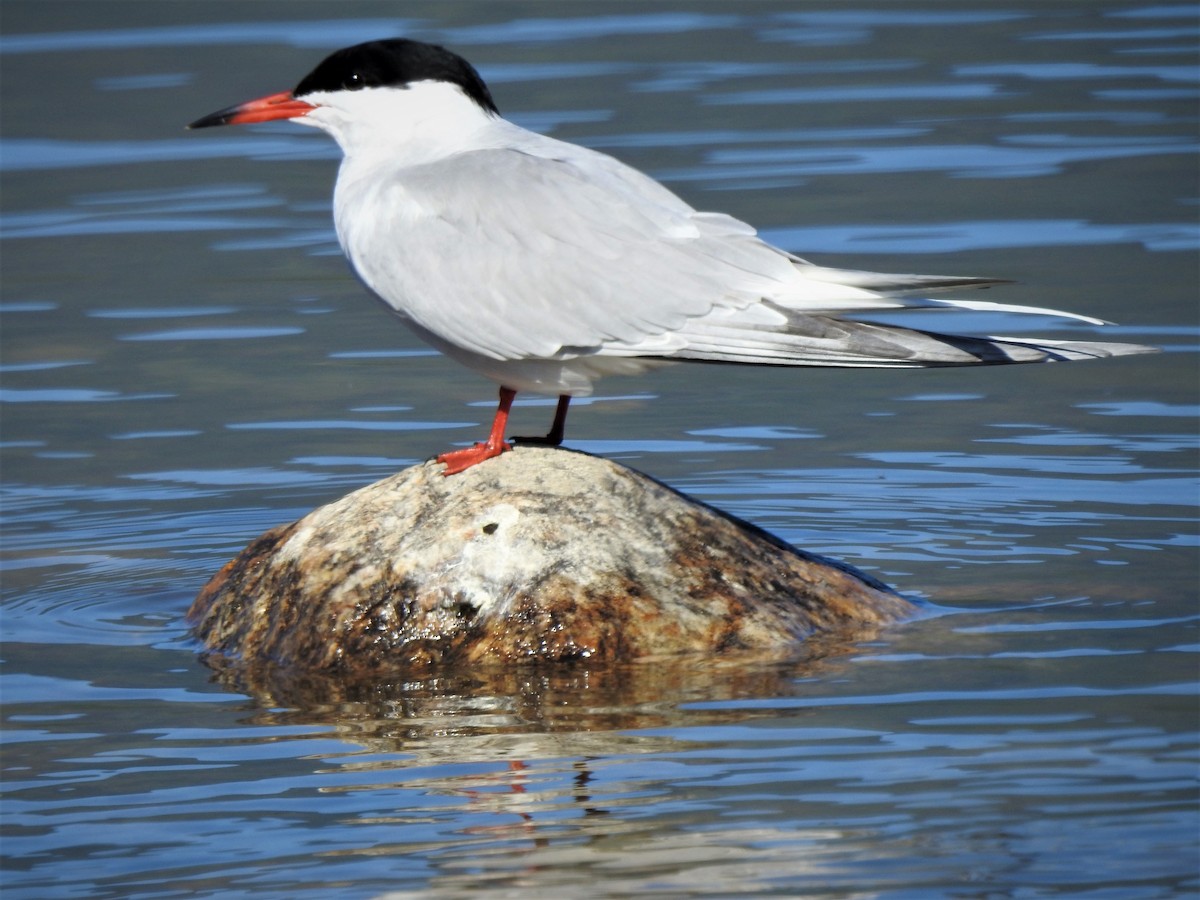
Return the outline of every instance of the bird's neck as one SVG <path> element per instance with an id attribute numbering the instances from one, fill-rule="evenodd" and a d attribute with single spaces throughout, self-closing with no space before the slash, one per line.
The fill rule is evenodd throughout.
<path id="1" fill-rule="evenodd" d="M 455 86 L 442 83 L 421 83 L 411 87 L 349 98 L 340 108 L 319 109 L 307 116 L 308 122 L 329 132 L 338 142 L 350 166 L 386 164 L 395 167 L 425 164 L 462 151 L 492 144 L 491 133 L 498 127 L 503 130 L 504 120 L 483 109 Z"/>

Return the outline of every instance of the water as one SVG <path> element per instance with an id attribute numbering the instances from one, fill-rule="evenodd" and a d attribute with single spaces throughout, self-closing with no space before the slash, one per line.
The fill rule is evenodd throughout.
<path id="1" fill-rule="evenodd" d="M 3 740 L 2 877 L 5 898 L 743 895 L 1172 897 L 1197 891 L 1197 285 L 1197 13 L 1191 4 L 1033 2 L 932 4 L 415 4 L 288 4 L 6 3 L 0 49 L 2 191 Z M 881 270 L 1000 275 L 1021 282 L 988 297 L 1064 308 L 1121 322 L 1104 336 L 1165 346 L 1165 354 L 1069 366 L 925 372 L 782 372 L 687 366 L 609 383 L 572 413 L 569 445 L 621 460 L 782 535 L 957 611 L 855 641 L 817 640 L 788 662 L 732 660 L 500 673 L 448 673 L 350 691 L 330 683 L 224 686 L 197 662 L 181 616 L 203 582 L 259 532 L 485 430 L 494 388 L 425 349 L 362 295 L 337 254 L 327 206 L 337 151 L 321 135 L 285 125 L 187 135 L 181 125 L 215 108 L 291 86 L 330 48 L 399 32 L 448 43 L 478 64 L 505 112 L 524 124 L 616 153 L 702 205 L 746 218 L 784 246 L 828 263 Z M 523 397 L 515 430 L 543 427 L 551 402 Z M 967 327 L 1003 333 L 1029 328 L 1013 317 L 966 316 Z M 1098 329 L 1049 322 L 1040 334 L 1087 338 Z"/>

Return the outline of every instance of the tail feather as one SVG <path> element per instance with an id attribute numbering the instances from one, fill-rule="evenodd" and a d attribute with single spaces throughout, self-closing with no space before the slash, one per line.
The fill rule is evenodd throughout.
<path id="1" fill-rule="evenodd" d="M 1007 280 L 987 277 L 919 275 L 913 274 L 891 274 L 829 268 L 806 264 L 801 268 L 805 276 L 816 281 L 876 292 L 880 295 L 878 308 L 892 311 L 954 309 L 1053 316 L 1098 325 L 1112 324 L 1104 320 L 1057 309 L 975 300 L 931 299 L 923 294 L 957 288 L 983 288 L 1014 283 Z M 861 310 L 870 308 L 870 302 L 859 299 L 848 309 Z M 922 296 L 912 297 L 908 295 L 918 291 Z"/>
<path id="2" fill-rule="evenodd" d="M 923 298 L 918 300 L 908 300 L 903 309 L 908 310 L 935 310 L 958 309 L 971 311 L 1013 313 L 1020 314 L 1050 316 L 1078 321 L 1093 325 L 1108 325 L 1113 323 L 1101 319 L 1061 310 L 1024 305 L 972 300 L 938 300 Z"/>
<path id="3" fill-rule="evenodd" d="M 1070 319 L 1094 325 L 1109 324 L 1100 319 L 1054 309 L 978 300 L 930 299 L 927 292 L 962 287 L 986 287 L 1010 282 L 992 278 L 880 273 L 822 267 L 791 256 L 791 262 L 803 277 L 800 291 L 778 293 L 743 307 L 721 305 L 673 330 L 634 342 L 606 341 L 601 354 L 610 357 L 631 357 L 788 366 L 869 367 L 929 367 L 1034 363 L 1093 359 L 1158 352 L 1158 348 L 1122 343 L 948 334 L 859 319 L 882 312 L 892 316 L 910 311 L 935 310 L 1010 313 Z"/>
<path id="4" fill-rule="evenodd" d="M 875 272 L 826 267 L 796 260 L 797 266 L 805 278 L 815 281 L 860 288 L 886 295 L 901 295 L 913 292 L 924 292 L 945 290 L 959 287 L 980 288 L 1013 283 L 1009 280 L 987 277 L 879 273 Z"/>
<path id="5" fill-rule="evenodd" d="M 1100 319 L 1054 309 L 981 300 L 931 299 L 928 292 L 963 287 L 983 288 L 1010 282 L 992 278 L 883 273 L 822 267 L 794 258 L 793 263 L 807 281 L 850 289 L 850 296 L 828 295 L 833 308 L 821 308 L 821 302 L 777 295 L 746 309 L 717 309 L 688 323 L 674 334 L 671 347 L 642 347 L 642 354 L 678 359 L 797 366 L 886 367 L 920 367 L 1011 364 L 1081 360 L 1158 352 L 1156 347 L 1119 343 L 948 334 L 882 323 L 857 321 L 875 311 L 891 314 L 927 310 L 955 310 L 1049 316 L 1099 325 L 1109 324 Z"/>
<path id="6" fill-rule="evenodd" d="M 1132 344 L 1082 341 L 1036 340 L 996 336 L 976 337 L 937 333 L 886 325 L 857 322 L 822 316 L 791 315 L 786 325 L 775 328 L 744 328 L 730 322 L 690 323 L 684 335 L 687 344 L 662 355 L 668 358 L 765 365 L 861 367 L 924 367 L 1034 363 L 1091 359 L 1157 352 L 1157 348 Z"/>

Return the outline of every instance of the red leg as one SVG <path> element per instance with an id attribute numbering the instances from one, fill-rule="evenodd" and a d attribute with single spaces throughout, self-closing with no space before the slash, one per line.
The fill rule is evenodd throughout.
<path id="1" fill-rule="evenodd" d="M 499 405 L 493 421 L 487 441 L 483 443 L 476 443 L 471 447 L 442 453 L 435 459 L 447 466 L 443 474 L 447 476 L 459 473 L 483 461 L 498 456 L 511 448 L 503 439 L 511 406 L 516 395 L 516 391 L 502 386 L 499 393 Z"/>

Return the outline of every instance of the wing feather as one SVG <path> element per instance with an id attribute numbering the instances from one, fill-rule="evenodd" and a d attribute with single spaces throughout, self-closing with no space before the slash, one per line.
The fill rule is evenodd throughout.
<path id="1" fill-rule="evenodd" d="M 768 296 L 789 307 L 825 310 L 898 308 L 904 304 L 857 286 L 806 278 L 795 258 L 763 242 L 751 226 L 727 216 L 699 213 L 654 181 L 608 157 L 565 144 L 563 154 L 555 158 L 509 149 L 477 150 L 427 165 L 409 167 L 354 205 L 356 221 L 338 221 L 343 246 L 366 284 L 397 311 L 451 344 L 497 359 L 546 358 L 561 352 L 600 352 L 609 343 L 631 344 L 678 330 L 716 309 L 746 310 Z"/>
<path id="2" fill-rule="evenodd" d="M 654 180 L 606 155 L 523 131 L 505 146 L 472 150 L 429 163 L 403 166 L 389 180 L 340 178 L 338 190 L 353 194 L 334 208 L 354 212 L 337 218 L 339 238 L 359 275 L 373 291 L 435 343 L 460 353 L 503 362 L 611 357 L 647 357 L 788 365 L 887 366 L 961 365 L 1075 359 L 1149 351 L 1133 345 L 962 337 L 852 320 L 854 316 L 880 310 L 968 309 L 1064 316 L 1100 325 L 1100 320 L 1054 310 L 984 301 L 931 299 L 923 294 L 955 287 L 981 287 L 998 283 L 996 279 L 950 276 L 895 275 L 820 267 L 764 243 L 750 225 L 725 215 L 699 212 Z"/>

